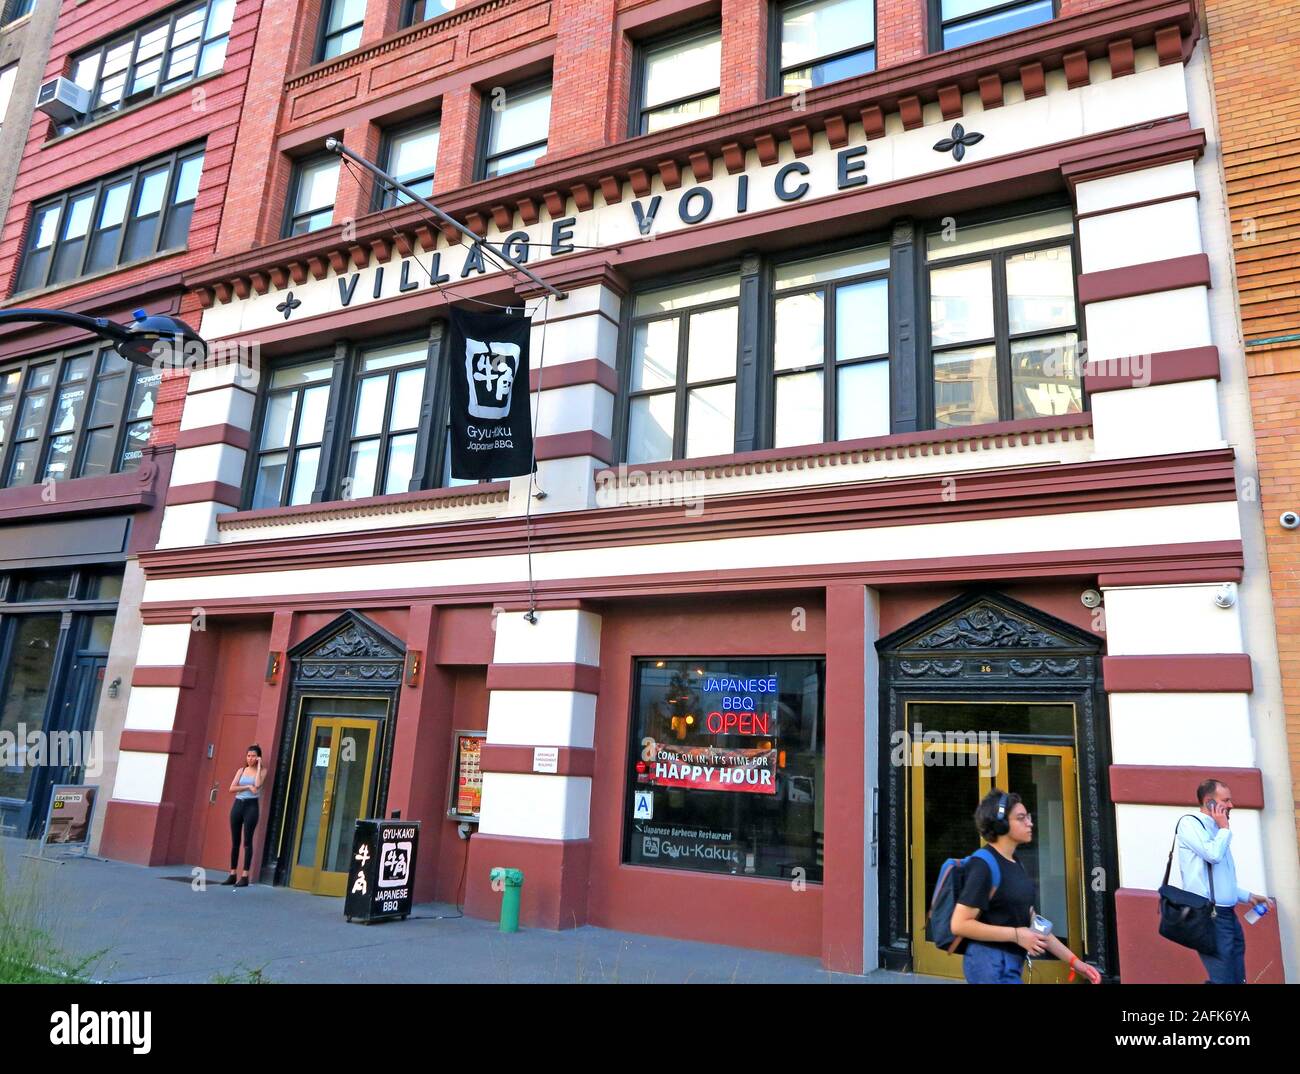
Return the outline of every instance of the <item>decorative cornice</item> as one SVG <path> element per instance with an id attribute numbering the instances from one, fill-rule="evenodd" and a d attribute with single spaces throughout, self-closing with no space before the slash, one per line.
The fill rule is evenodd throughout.
<path id="1" fill-rule="evenodd" d="M 637 463 L 598 471 L 593 478 L 598 486 L 619 488 L 642 483 L 649 474 L 689 473 L 690 479 L 703 481 L 741 476 L 811 470 L 912 457 L 945 456 L 1027 446 L 1032 444 L 1077 442 L 1092 439 L 1092 414 L 1084 413 L 993 423 L 982 426 L 920 431 L 878 437 L 655 463 Z"/>
<path id="2" fill-rule="evenodd" d="M 370 45 L 317 64 L 286 79 L 284 86 L 285 93 L 328 77 L 340 71 L 365 64 L 379 55 L 400 49 L 415 42 L 424 42 L 427 38 L 439 36 L 445 31 L 456 28 L 486 13 L 524 2 L 536 3 L 536 0 L 484 0 L 478 3 L 470 1 L 466 4 L 451 11 L 395 32 Z"/>
<path id="3" fill-rule="evenodd" d="M 1001 83 L 1022 82 L 1027 97 L 1037 95 L 1025 80 L 1065 66 L 1066 58 L 1111 61 L 1116 78 L 1130 73 L 1120 41 L 1139 48 L 1165 42 L 1161 62 L 1169 62 L 1170 30 L 1181 44 L 1180 56 L 1185 60 L 1200 33 L 1196 7 L 1192 0 L 1127 0 L 957 49 L 950 50 L 808 91 L 804 108 L 795 113 L 785 96 L 582 153 L 541 162 L 536 167 L 439 195 L 440 208 L 466 223 L 474 213 L 485 220 L 517 211 L 526 222 L 544 202 L 554 217 L 569 211 L 584 212 L 594 207 L 593 190 L 613 190 L 621 197 L 623 184 L 655 173 L 674 186 L 687 166 L 700 178 L 713 174 L 715 160 L 736 162 L 751 148 L 772 158 L 783 141 L 802 143 L 818 132 L 834 139 L 847 122 L 864 123 L 867 137 L 884 135 L 886 115 L 897 113 L 915 127 L 926 103 L 940 103 L 951 119 L 962 94 L 979 92 L 983 101 L 1001 100 Z M 390 241 L 389 257 L 401 244 L 392 240 L 394 228 L 407 244 L 420 227 L 428 232 L 427 250 L 435 249 L 440 231 L 428 231 L 425 209 L 415 204 L 365 216 L 351 224 L 345 241 L 342 224 L 214 261 L 186 275 L 186 284 L 204 302 L 229 301 L 235 281 L 256 272 L 272 274 L 313 257 L 342 259 L 379 237 Z M 371 48 L 394 47 L 402 42 L 386 40 Z M 479 7 L 445 17 L 471 16 Z M 314 69 L 300 78 L 319 77 Z M 362 62 L 350 54 L 346 63 Z M 344 64 L 336 60 L 326 71 Z"/>

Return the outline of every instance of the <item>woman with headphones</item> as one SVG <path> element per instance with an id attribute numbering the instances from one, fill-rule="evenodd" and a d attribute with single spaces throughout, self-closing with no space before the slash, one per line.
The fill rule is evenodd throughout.
<path id="1" fill-rule="evenodd" d="M 978 832 L 998 858 L 1000 875 L 996 884 L 990 867 L 979 855 L 969 858 L 951 921 L 952 934 L 965 938 L 963 969 L 967 983 L 1021 983 L 1026 957 L 1048 952 L 1097 985 L 1102 977 L 1097 969 L 1079 959 L 1050 932 L 1045 934 L 1032 927 L 1036 897 L 1034 885 L 1015 856 L 1017 849 L 1033 841 L 1033 821 L 1019 795 L 994 788 L 984 797 L 974 815 Z"/>

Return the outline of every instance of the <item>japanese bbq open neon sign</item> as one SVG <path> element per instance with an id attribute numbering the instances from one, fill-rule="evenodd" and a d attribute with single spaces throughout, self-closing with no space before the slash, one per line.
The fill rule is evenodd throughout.
<path id="1" fill-rule="evenodd" d="M 779 693 L 778 676 L 746 678 L 711 676 L 704 682 L 704 695 L 721 695 L 705 717 L 705 730 L 711 734 L 734 734 L 756 736 L 769 736 L 775 733 L 771 707 Z"/>

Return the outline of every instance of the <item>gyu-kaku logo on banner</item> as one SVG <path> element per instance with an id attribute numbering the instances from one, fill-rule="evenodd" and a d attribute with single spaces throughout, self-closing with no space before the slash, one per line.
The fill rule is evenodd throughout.
<path id="1" fill-rule="evenodd" d="M 451 473 L 453 478 L 481 480 L 526 475 L 533 470 L 531 414 L 529 404 L 529 346 L 530 324 L 527 318 L 498 313 L 473 313 L 452 309 L 449 347 L 451 382 Z"/>

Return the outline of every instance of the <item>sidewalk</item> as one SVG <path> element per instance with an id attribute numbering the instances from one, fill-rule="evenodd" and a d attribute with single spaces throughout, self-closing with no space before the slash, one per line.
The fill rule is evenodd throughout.
<path id="1" fill-rule="evenodd" d="M 815 959 L 653 937 L 589 927 L 561 932 L 526 930 L 503 936 L 493 922 L 457 917 L 455 907 L 421 903 L 407 921 L 364 926 L 343 921 L 341 900 L 257 885 L 241 890 L 219 886 L 225 873 L 210 873 L 206 890 L 192 890 L 189 866 L 142 867 L 116 862 L 68 860 L 63 865 L 26 859 L 39 844 L 0 839 L 0 858 L 12 884 L 34 883 L 49 916 L 46 924 L 69 955 L 106 951 L 88 973 L 97 980 L 116 982 L 206 982 L 259 970 L 269 982 L 381 983 L 932 983 L 938 979 L 882 971 L 863 977 L 827 972 Z"/>

